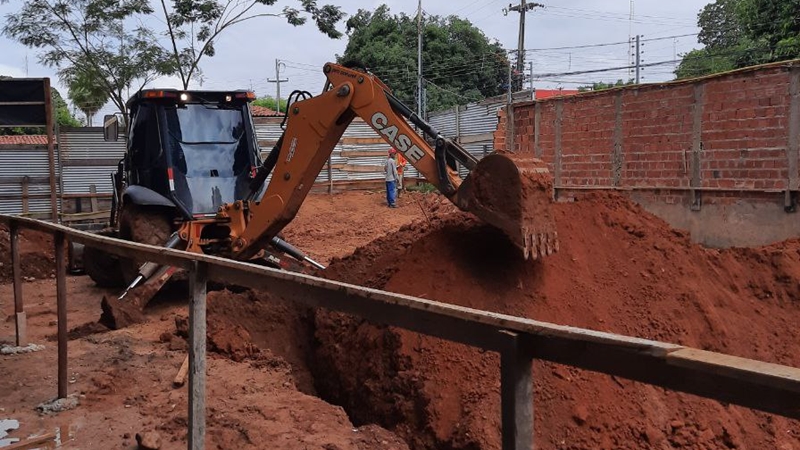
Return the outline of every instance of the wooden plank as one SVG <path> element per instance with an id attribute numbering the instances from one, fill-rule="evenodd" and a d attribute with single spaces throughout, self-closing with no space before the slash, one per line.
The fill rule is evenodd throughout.
<path id="1" fill-rule="evenodd" d="M 369 157 L 386 157 L 387 153 L 386 151 L 379 151 L 357 150 L 341 150 L 341 156 L 346 158 Z"/>
<path id="2" fill-rule="evenodd" d="M 29 197 L 30 199 L 29 189 L 30 177 L 24 176 L 21 183 L 22 196 L 21 201 L 22 199 L 22 214 L 29 214 Z"/>
<path id="3" fill-rule="evenodd" d="M 119 162 L 120 158 L 108 158 L 86 159 L 80 159 L 74 158 L 72 159 L 64 159 L 62 162 L 62 166 L 67 167 L 105 167 L 110 166 L 116 168 Z"/>
<path id="4" fill-rule="evenodd" d="M 460 136 L 458 142 L 461 144 L 482 143 L 485 142 L 493 142 L 494 134 L 493 132 L 488 132 L 486 133 L 476 134 L 472 135 Z"/>
<path id="5" fill-rule="evenodd" d="M 501 358 L 501 408 L 502 430 L 502 449 L 507 450 L 531 450 L 534 446 L 533 378 L 532 371 L 533 359 L 530 352 L 523 348 L 517 334 L 501 332 L 506 338 L 506 347 L 500 352 Z"/>
<path id="6" fill-rule="evenodd" d="M 91 197 L 90 198 L 90 202 L 91 212 L 97 212 L 99 211 L 99 207 L 98 200 L 96 196 L 97 192 L 97 189 L 95 184 L 90 184 L 89 188 L 90 190 Z"/>
<path id="7" fill-rule="evenodd" d="M 206 378 L 206 333 L 207 267 L 205 263 L 195 262 L 189 273 L 191 297 L 190 301 L 189 328 L 189 428 L 188 438 L 190 450 L 204 450 L 206 420 L 205 416 Z"/>
<path id="8" fill-rule="evenodd" d="M 366 165 L 344 164 L 332 164 L 332 168 L 340 170 L 345 172 L 358 173 L 382 173 L 385 167 L 381 165 Z"/>
<path id="9" fill-rule="evenodd" d="M 187 355 L 184 359 L 178 372 L 175 377 L 173 381 L 173 387 L 180 387 L 184 385 L 188 374 L 189 366 L 189 356 Z"/>
<path id="10" fill-rule="evenodd" d="M 56 448 L 55 441 L 56 437 L 56 433 L 47 433 L 47 434 L 22 441 L 12 444 L 9 446 L 3 447 L 3 450 L 22 450 L 45 449 L 52 449 Z M 63 436 L 61 440 L 66 440 Z"/>
<path id="11" fill-rule="evenodd" d="M 111 198 L 113 194 L 109 193 L 99 193 L 95 194 L 85 193 L 72 194 L 66 194 L 62 195 L 62 198 L 67 199 L 72 199 L 77 198 L 81 199 L 86 198 Z"/>
<path id="12" fill-rule="evenodd" d="M 51 212 L 51 221 L 57 224 L 59 217 L 59 205 L 57 199 L 56 170 L 56 162 L 54 138 L 54 130 L 52 100 L 49 78 L 43 78 L 44 85 L 46 121 L 46 129 L 48 153 L 48 160 Z"/>
<path id="13" fill-rule="evenodd" d="M 99 211 L 91 213 L 84 213 L 68 214 L 60 216 L 63 223 L 68 223 L 91 220 L 105 220 L 109 218 L 110 213 L 109 209 L 105 211 Z"/>
<path id="14" fill-rule="evenodd" d="M 12 274 L 13 291 L 15 310 L 16 340 L 16 346 L 22 346 L 27 345 L 25 314 L 24 309 L 24 303 L 22 295 L 22 288 L 21 265 L 19 247 L 19 226 L 15 224 L 11 224 L 9 228 L 10 250 L 11 254 Z"/>
<path id="15" fill-rule="evenodd" d="M 496 351 L 502 351 L 504 347 L 498 331 L 505 330 L 517 334 L 520 347 L 536 358 L 612 375 L 794 418 L 800 418 L 800 369 L 696 350 L 672 344 L 553 324 L 421 299 L 215 257 L 137 244 L 91 234 L 45 222 L 9 216 L 0 216 L 0 221 L 47 232 L 61 231 L 76 242 L 98 246 L 118 255 L 152 260 L 159 263 L 185 267 L 195 261 L 208 263 L 208 277 L 212 279 L 268 291 L 293 301 L 357 315 L 375 323 L 401 327 L 411 330 Z"/>
<path id="16" fill-rule="evenodd" d="M 68 395 L 68 361 L 67 316 L 66 293 L 66 271 L 65 248 L 65 233 L 60 231 L 55 233 L 54 239 L 56 266 L 57 321 L 58 365 L 57 363 L 58 398 L 66 398 Z"/>
<path id="17" fill-rule="evenodd" d="M 344 137 L 340 139 L 339 144 L 350 145 L 369 145 L 386 144 L 386 142 L 383 138 L 377 137 Z"/>
<path id="18" fill-rule="evenodd" d="M 50 178 L 48 177 L 32 177 L 25 175 L 21 176 L 10 176 L 0 177 L 0 184 L 19 184 L 23 183 L 26 178 L 30 184 L 49 184 Z M 59 179 L 57 176 L 56 178 L 57 182 Z"/>

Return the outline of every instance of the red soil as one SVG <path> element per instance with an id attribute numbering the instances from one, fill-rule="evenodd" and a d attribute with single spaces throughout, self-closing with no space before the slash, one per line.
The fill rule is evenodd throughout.
<path id="1" fill-rule="evenodd" d="M 352 256 L 334 260 L 325 275 L 331 278 L 440 301 L 558 323 L 664 341 L 800 367 L 799 331 L 796 325 L 800 320 L 800 241 L 790 241 L 760 249 L 710 250 L 691 243 L 688 237 L 622 197 L 606 194 L 554 206 L 561 244 L 560 252 L 536 263 L 522 261 L 518 251 L 493 229 L 459 213 L 425 223 L 407 226 L 356 251 Z M 355 423 L 379 423 L 405 437 L 413 448 L 500 448 L 499 367 L 498 355 L 397 329 L 373 326 L 351 317 L 319 311 L 316 317 L 318 347 L 315 356 L 317 386 L 324 397 L 345 406 Z M 658 449 L 684 447 L 702 449 L 800 449 L 800 424 L 790 420 L 629 381 L 538 361 L 534 368 L 537 449 Z"/>
<path id="2" fill-rule="evenodd" d="M 54 250 L 52 238 L 48 235 L 29 230 L 23 230 L 20 234 L 19 245 L 22 273 L 22 277 L 40 279 L 49 278 L 55 274 L 55 267 Z M 11 257 L 9 237 L 10 235 L 7 226 L 3 224 L 0 228 L 0 283 L 10 282 L 12 278 Z"/>

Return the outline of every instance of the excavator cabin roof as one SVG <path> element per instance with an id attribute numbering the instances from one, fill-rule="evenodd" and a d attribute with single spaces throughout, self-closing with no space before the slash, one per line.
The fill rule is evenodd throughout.
<path id="1" fill-rule="evenodd" d="M 126 105 L 129 110 L 133 110 L 140 104 L 147 101 L 163 101 L 177 103 L 210 103 L 215 104 L 249 102 L 256 99 L 255 92 L 244 90 L 222 91 L 181 90 L 173 89 L 145 89 L 137 92 L 129 99 Z"/>

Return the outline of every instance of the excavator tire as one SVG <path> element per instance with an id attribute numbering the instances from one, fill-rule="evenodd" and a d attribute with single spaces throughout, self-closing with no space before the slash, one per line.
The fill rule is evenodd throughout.
<path id="1" fill-rule="evenodd" d="M 124 205 L 119 217 L 119 232 L 120 238 L 134 242 L 158 246 L 163 246 L 168 240 L 173 231 L 171 210 L 158 207 L 147 207 L 134 204 Z M 146 261 L 142 261 L 125 258 L 120 258 L 120 264 L 126 284 L 130 283 L 137 276 L 139 267 Z"/>
<path id="2" fill-rule="evenodd" d="M 84 271 L 98 286 L 112 288 L 122 287 L 126 284 L 122 273 L 119 260 L 117 256 L 106 252 L 100 249 L 86 246 L 83 251 L 83 256 L 82 260 Z M 116 237 L 116 232 L 113 230 L 105 230 L 97 233 L 104 236 Z"/>

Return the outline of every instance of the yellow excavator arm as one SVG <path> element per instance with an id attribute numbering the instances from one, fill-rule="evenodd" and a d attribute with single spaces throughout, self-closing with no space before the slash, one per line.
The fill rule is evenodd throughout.
<path id="1" fill-rule="evenodd" d="M 327 77 L 326 87 L 321 95 L 293 102 L 288 107 L 285 132 L 254 177 L 248 198 L 221 207 L 218 216 L 230 224 L 232 253 L 238 260 L 252 257 L 268 244 L 295 216 L 342 135 L 355 117 L 360 117 L 368 124 L 390 145 L 399 151 L 425 178 L 460 208 L 503 230 L 522 251 L 526 258 L 534 258 L 557 251 L 558 241 L 549 207 L 552 196 L 552 181 L 544 163 L 538 160 L 514 157 L 510 154 L 494 153 L 479 161 L 457 144 L 445 138 L 392 95 L 390 89 L 371 73 L 328 63 L 323 70 Z M 471 172 L 464 181 L 446 163 L 448 157 L 457 160 Z M 415 125 L 434 142 L 433 146 L 414 131 L 409 122 Z M 270 174 L 271 178 L 266 189 L 262 188 Z"/>

